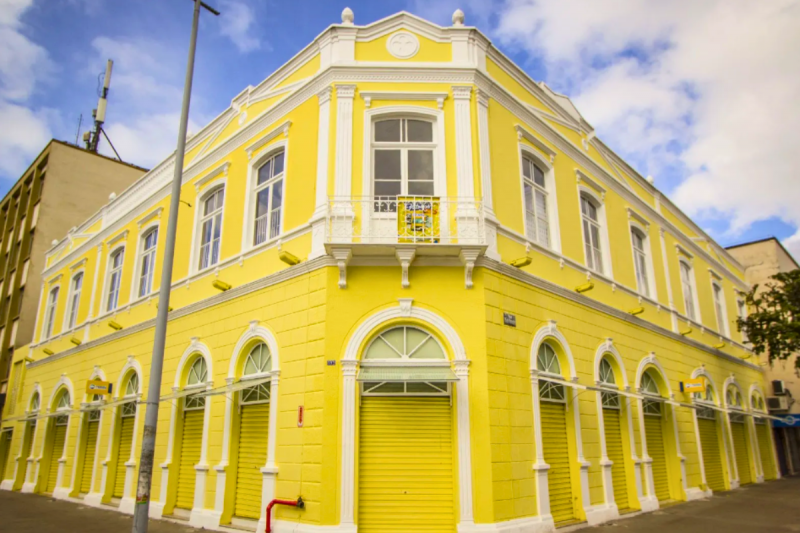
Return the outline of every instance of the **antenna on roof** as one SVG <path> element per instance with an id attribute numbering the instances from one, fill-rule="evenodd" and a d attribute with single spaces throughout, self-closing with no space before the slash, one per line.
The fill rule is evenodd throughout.
<path id="1" fill-rule="evenodd" d="M 99 99 L 97 108 L 93 110 L 94 126 L 93 130 L 84 133 L 83 139 L 86 145 L 87 150 L 97 153 L 101 134 L 105 137 L 120 162 L 121 158 L 103 128 L 107 105 L 107 99 L 112 71 L 113 65 L 113 60 L 109 59 L 107 63 L 104 80 L 102 88 L 99 92 Z"/>

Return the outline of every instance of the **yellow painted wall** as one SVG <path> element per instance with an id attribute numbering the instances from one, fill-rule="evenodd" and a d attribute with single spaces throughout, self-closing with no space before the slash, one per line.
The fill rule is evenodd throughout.
<path id="1" fill-rule="evenodd" d="M 366 42 L 356 42 L 355 47 L 355 57 L 356 61 L 374 62 L 400 62 L 404 61 L 425 62 L 448 62 L 452 61 L 451 45 L 448 43 L 439 43 L 419 34 L 412 32 L 418 39 L 420 44 L 418 52 L 410 59 L 406 60 L 397 58 L 390 54 L 387 48 L 387 41 L 395 32 Z"/>

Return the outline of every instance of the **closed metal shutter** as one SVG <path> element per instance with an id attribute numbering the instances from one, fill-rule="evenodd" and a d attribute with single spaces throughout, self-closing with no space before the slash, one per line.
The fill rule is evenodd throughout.
<path id="1" fill-rule="evenodd" d="M 234 516 L 246 518 L 259 519 L 261 514 L 262 480 L 262 474 L 260 469 L 266 464 L 269 421 L 269 403 L 243 405 L 241 409 L 236 489 Z"/>
<path id="2" fill-rule="evenodd" d="M 740 485 L 749 484 L 753 482 L 750 470 L 749 455 L 749 450 L 746 433 L 745 423 L 731 422 L 731 430 L 733 438 L 736 462 L 739 478 Z"/>
<path id="3" fill-rule="evenodd" d="M 118 445 L 118 454 L 117 459 L 115 481 L 113 493 L 113 497 L 121 498 L 125 496 L 124 491 L 126 472 L 126 468 L 125 463 L 130 460 L 135 418 L 133 415 L 126 417 L 122 417 Z"/>
<path id="4" fill-rule="evenodd" d="M 68 425 L 56 423 L 54 427 L 55 430 L 52 443 L 47 484 L 45 492 L 51 494 L 56 487 L 59 463 L 58 460 L 62 457 L 64 449 L 67 426 Z"/>
<path id="5" fill-rule="evenodd" d="M 653 459 L 651 464 L 655 488 L 656 496 L 659 501 L 669 500 L 670 498 L 668 475 L 662 425 L 662 418 L 658 416 L 645 415 L 645 430 L 648 455 Z"/>
<path id="6" fill-rule="evenodd" d="M 575 516 L 574 511 L 568 448 L 567 444 L 566 407 L 564 403 L 541 401 L 540 408 L 544 460 L 549 465 L 548 476 L 549 500 L 554 523 L 558 523 L 573 520 Z"/>
<path id="7" fill-rule="evenodd" d="M 87 424 L 87 432 L 84 452 L 80 492 L 85 494 L 91 492 L 92 477 L 94 462 L 96 451 L 97 438 L 99 427 L 99 421 L 89 421 Z"/>
<path id="8" fill-rule="evenodd" d="M 6 468 L 12 436 L 12 430 L 8 430 L 6 431 L 0 432 L 0 478 L 5 479 L 4 473 Z"/>
<path id="9" fill-rule="evenodd" d="M 607 456 L 612 462 L 612 477 L 614 497 L 617 506 L 619 510 L 625 510 L 630 507 L 629 502 L 627 486 L 626 465 L 622 443 L 621 426 L 620 419 L 621 413 L 619 409 L 603 409 L 603 416 Z"/>
<path id="10" fill-rule="evenodd" d="M 776 475 L 773 452 L 769 434 L 770 429 L 767 424 L 756 424 L 756 431 L 763 471 L 765 480 L 772 480 L 776 479 Z"/>
<path id="11" fill-rule="evenodd" d="M 181 451 L 178 476 L 178 485 L 176 506 L 183 509 L 193 509 L 196 476 L 195 465 L 200 462 L 204 419 L 204 410 L 198 410 L 184 411 L 184 420 Z"/>
<path id="12" fill-rule="evenodd" d="M 706 481 L 707 485 L 714 491 L 724 491 L 725 489 L 722 461 L 717 430 L 717 424 L 716 420 L 698 418 L 698 426 L 700 437 Z"/>
<path id="13" fill-rule="evenodd" d="M 450 397 L 378 397 L 366 396 L 361 398 L 359 437 L 358 494 L 358 533 L 410 532 L 455 533 L 454 466 Z"/>

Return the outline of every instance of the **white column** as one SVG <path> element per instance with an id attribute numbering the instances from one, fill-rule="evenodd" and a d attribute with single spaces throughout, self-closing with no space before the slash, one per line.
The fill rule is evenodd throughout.
<path id="1" fill-rule="evenodd" d="M 643 512 L 654 510 L 659 508 L 659 504 L 655 492 L 654 482 L 652 472 L 652 460 L 647 451 L 647 443 L 644 416 L 643 400 L 640 398 L 638 401 L 640 428 L 640 433 L 642 452 L 642 461 L 644 465 L 644 483 L 647 488 L 647 494 L 642 496 L 640 499 L 641 508 Z"/>
<path id="2" fill-rule="evenodd" d="M 580 472 L 581 493 L 582 499 L 581 504 L 587 517 L 587 521 L 590 525 L 594 525 L 603 521 L 603 513 L 596 514 L 592 508 L 589 489 L 589 470 L 591 463 L 585 459 L 583 452 L 582 441 L 582 435 L 579 404 L 579 396 L 580 390 L 574 387 L 569 387 L 571 390 L 571 398 L 570 402 L 574 420 L 574 433 L 576 448 L 577 461 L 579 466 Z M 572 381 L 577 382 L 578 378 L 573 376 Z"/>
<path id="3" fill-rule="evenodd" d="M 763 466 L 761 462 L 760 454 L 755 427 L 755 419 L 751 416 L 747 416 L 745 419 L 745 426 L 751 444 L 750 445 L 752 451 L 751 455 L 753 459 L 753 462 L 756 475 L 756 483 L 760 483 L 764 482 Z"/>
<path id="4" fill-rule="evenodd" d="M 136 399 L 137 405 L 134 417 L 134 433 L 132 438 L 130 455 L 128 459 L 125 463 L 125 479 L 123 493 L 120 503 L 120 511 L 127 514 L 134 514 L 135 498 L 132 496 L 133 492 L 133 483 L 136 478 L 137 454 L 137 438 L 139 434 L 141 409 L 138 405 L 141 399 L 141 392 Z"/>
<path id="5" fill-rule="evenodd" d="M 499 261 L 500 257 L 497 247 L 497 221 L 493 207 L 493 198 L 491 168 L 490 143 L 488 115 L 489 95 L 484 91 L 477 89 L 476 94 L 478 106 L 478 125 L 480 165 L 482 196 L 482 204 L 484 216 L 485 237 L 487 245 L 486 256 Z"/>
<path id="6" fill-rule="evenodd" d="M 104 421 L 106 416 L 106 409 L 100 409 L 100 417 L 97 422 L 98 426 L 98 433 L 96 438 L 95 455 L 93 458 L 92 478 L 90 491 L 84 498 L 85 505 L 98 506 L 102 503 L 102 492 L 95 492 L 96 477 L 98 473 L 98 468 L 100 461 L 100 453 Z"/>
<path id="7" fill-rule="evenodd" d="M 355 85 L 336 85 L 337 97 L 336 137 L 334 202 L 332 208 L 333 214 L 331 233 L 337 236 L 337 242 L 348 242 L 352 241 L 354 213 L 352 201 L 353 109 L 353 103 L 356 87 Z"/>
<path id="8" fill-rule="evenodd" d="M 324 245 L 326 216 L 328 201 L 328 185 L 330 118 L 330 103 L 332 91 L 332 87 L 328 86 L 318 93 L 319 109 L 317 159 L 317 169 L 315 193 L 315 210 L 311 218 L 312 230 L 312 248 L 309 259 L 325 255 Z"/>
<path id="9" fill-rule="evenodd" d="M 631 452 L 631 457 L 634 467 L 634 472 L 637 495 L 637 500 L 641 503 L 643 495 L 643 489 L 641 471 L 641 461 L 636 452 L 634 432 L 634 428 L 632 418 L 632 406 L 630 397 L 626 396 L 624 400 L 625 401 L 629 438 L 629 444 Z M 625 388 L 626 392 L 630 392 L 630 388 L 629 386 Z"/>
<path id="10" fill-rule="evenodd" d="M 26 459 L 27 463 L 25 478 L 21 491 L 23 493 L 31 493 L 35 488 L 37 478 L 38 480 L 39 458 L 35 454 L 35 449 L 40 426 L 47 423 L 47 419 L 41 419 L 36 421 L 36 426 L 34 427 L 29 455 Z"/>
<path id="11" fill-rule="evenodd" d="M 730 439 L 730 444 L 728 458 L 729 467 L 730 487 L 731 490 L 740 487 L 740 479 L 738 471 L 738 466 L 736 460 L 736 453 L 737 453 L 733 439 L 732 431 L 732 427 L 730 419 L 730 414 L 726 413 L 724 417 L 725 421 L 724 423 L 727 427 L 727 432 Z"/>
<path id="12" fill-rule="evenodd" d="M 671 322 L 673 332 L 679 332 L 678 324 L 674 302 L 674 298 L 671 283 L 670 271 L 665 238 L 665 230 L 663 227 L 659 227 L 660 242 L 664 272 L 667 290 L 669 307 L 670 308 Z"/>
<path id="13" fill-rule="evenodd" d="M 73 463 L 70 484 L 64 496 L 69 497 L 75 487 L 75 483 L 77 472 L 78 459 L 81 448 L 81 440 L 84 426 L 88 417 L 87 413 L 85 412 L 78 417 L 78 432 L 76 438 L 76 442 L 73 454 Z M 88 459 L 85 456 L 84 461 Z M 83 446 L 84 450 L 85 446 Z"/>
<path id="14" fill-rule="evenodd" d="M 679 462 L 681 477 L 681 483 L 683 492 L 687 500 L 697 499 L 698 495 L 695 493 L 690 495 L 687 485 L 686 467 L 685 466 L 686 459 L 681 451 L 677 420 L 677 408 L 675 404 L 670 404 L 670 408 L 675 442 L 676 452 Z"/>
<path id="15" fill-rule="evenodd" d="M 550 466 L 544 461 L 542 431 L 541 427 L 539 385 L 537 370 L 531 369 L 531 383 L 535 450 L 536 458 L 532 468 L 535 472 L 536 494 L 538 513 L 541 520 L 544 524 L 555 524 L 550 511 L 549 498 L 548 473 Z"/>
<path id="16" fill-rule="evenodd" d="M 354 514 L 354 488 L 355 478 L 354 474 L 355 452 L 355 414 L 357 361 L 351 360 L 341 360 L 343 376 L 342 392 L 343 404 L 342 431 L 342 453 L 340 529 L 351 530 L 355 531 Z"/>
<path id="17" fill-rule="evenodd" d="M 473 164 L 472 143 L 471 112 L 470 108 L 472 86 L 452 86 L 455 109 L 456 149 L 457 182 L 458 186 L 457 196 L 463 199 L 474 198 Z"/>
<path id="18" fill-rule="evenodd" d="M 204 512 L 205 505 L 206 483 L 208 475 L 209 467 L 207 460 L 208 436 L 210 426 L 211 406 L 211 401 L 214 396 L 207 396 L 205 399 L 204 414 L 204 423 L 201 444 L 201 454 L 199 462 L 194 467 L 196 471 L 196 476 L 193 507 L 190 514 L 189 523 L 196 527 L 207 527 L 206 516 Z M 210 391 L 213 387 L 213 382 L 208 382 L 206 389 Z"/>
<path id="19" fill-rule="evenodd" d="M 601 457 L 600 464 L 601 468 L 605 502 L 607 506 L 616 506 L 614 492 L 612 472 L 613 461 L 608 458 L 604 426 L 604 415 L 602 397 L 602 392 L 596 391 L 596 399 L 598 423 L 598 433 L 600 445 Z"/>
<path id="20" fill-rule="evenodd" d="M 456 383 L 457 403 L 457 419 L 459 474 L 459 495 L 460 513 L 459 528 L 474 526 L 472 483 L 471 448 L 470 414 L 469 409 L 469 360 L 456 360 L 454 362 L 456 375 L 460 380 Z"/>
<path id="21" fill-rule="evenodd" d="M 706 487 L 703 496 L 710 496 L 712 492 L 708 486 L 706 476 L 704 464 L 704 457 L 700 435 L 698 418 L 696 409 L 692 409 L 693 424 L 698 455 L 701 478 L 701 484 Z M 688 493 L 687 498 L 688 500 Z"/>
<path id="22" fill-rule="evenodd" d="M 159 495 L 157 501 L 151 501 L 150 508 L 150 515 L 154 518 L 161 518 L 167 502 L 169 485 L 170 469 L 173 457 L 174 445 L 176 430 L 177 419 L 179 412 L 178 405 L 180 402 L 174 400 L 170 402 L 172 405 L 170 419 L 169 435 L 167 445 L 167 455 L 165 461 L 159 465 L 162 471 Z M 181 387 L 172 387 L 172 394 L 177 393 Z"/>
<path id="23" fill-rule="evenodd" d="M 270 382 L 270 415 L 268 431 L 267 450 L 267 457 L 265 466 L 261 468 L 262 478 L 262 503 L 261 507 L 262 513 L 258 523 L 257 532 L 266 528 L 266 516 L 264 513 L 269 502 L 275 498 L 275 489 L 276 479 L 279 469 L 275 462 L 276 438 L 276 432 L 278 416 L 278 399 L 280 371 L 274 370 Z"/>
<path id="24" fill-rule="evenodd" d="M 226 396 L 222 444 L 221 451 L 221 457 L 220 461 L 214 468 L 216 475 L 216 481 L 214 513 L 218 524 L 224 511 L 224 507 L 226 491 L 227 471 L 229 464 L 230 435 L 232 431 L 234 398 L 237 393 L 228 393 Z M 236 378 L 229 376 L 226 380 L 226 385 L 230 386 L 234 383 Z"/>

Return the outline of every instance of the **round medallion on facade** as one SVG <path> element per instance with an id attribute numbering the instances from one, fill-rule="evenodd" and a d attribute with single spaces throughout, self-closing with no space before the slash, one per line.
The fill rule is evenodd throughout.
<path id="1" fill-rule="evenodd" d="M 409 59 L 416 55 L 419 50 L 419 41 L 417 37 L 409 32 L 402 31 L 394 34 L 387 40 L 387 48 L 390 54 L 399 59 Z"/>

